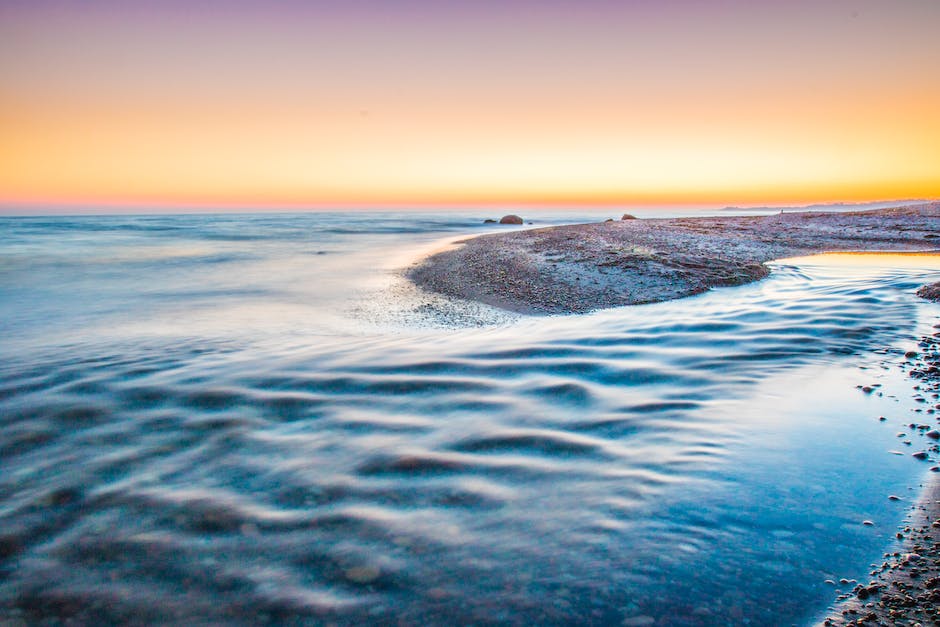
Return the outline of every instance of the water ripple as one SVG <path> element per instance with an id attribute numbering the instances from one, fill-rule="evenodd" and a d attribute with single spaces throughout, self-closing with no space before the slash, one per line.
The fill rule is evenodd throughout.
<path id="1" fill-rule="evenodd" d="M 861 479 L 863 463 L 886 446 L 877 421 L 851 422 L 869 414 L 903 415 L 907 381 L 894 382 L 882 367 L 914 333 L 921 306 L 908 292 L 932 268 L 867 271 L 862 278 L 822 263 L 786 262 L 761 284 L 723 290 L 686 301 L 608 311 L 575 318 L 545 318 L 480 329 L 404 330 L 389 334 L 301 334 L 269 344 L 248 332 L 225 338 L 153 333 L 125 340 L 93 337 L 5 352 L 0 374 L 0 614 L 30 622 L 254 624 L 471 623 L 614 624 L 644 616 L 670 616 L 674 625 L 723 624 L 729 614 L 759 624 L 801 621 L 815 604 L 828 601 L 822 570 L 863 568 L 882 540 L 853 521 L 893 515 L 880 492 L 910 479 L 912 471 L 891 456 L 878 476 Z M 860 395 L 854 388 L 860 365 L 881 376 L 885 397 Z M 217 226 L 209 241 L 264 240 L 272 235 L 239 235 L 235 222 Z M 289 235 L 317 250 L 345 232 L 332 227 L 321 241 L 295 229 Z M 205 267 L 252 262 L 225 251 L 203 257 Z M 136 226 L 154 237 L 179 237 L 161 221 Z M 222 292 L 199 294 L 221 306 Z M 390 232 L 402 225 L 379 224 L 372 231 Z"/>

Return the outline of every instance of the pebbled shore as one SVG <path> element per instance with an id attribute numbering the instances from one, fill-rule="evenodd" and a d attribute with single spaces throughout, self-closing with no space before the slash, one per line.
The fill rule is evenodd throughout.
<path id="1" fill-rule="evenodd" d="M 714 287 L 743 284 L 763 278 L 769 273 L 764 261 L 827 251 L 940 250 L 940 202 L 869 211 L 838 213 L 805 212 L 746 217 L 706 217 L 663 219 L 637 219 L 545 228 L 486 235 L 461 242 L 462 246 L 428 257 L 407 271 L 407 276 L 420 287 L 443 295 L 480 302 L 524 314 L 581 313 L 603 308 L 662 301 L 694 295 Z"/>
<path id="2" fill-rule="evenodd" d="M 882 564 L 872 564 L 871 581 L 859 583 L 839 597 L 840 604 L 830 610 L 820 625 L 826 627 L 856 627 L 864 625 L 893 626 L 940 625 L 940 466 L 936 465 L 940 451 L 940 414 L 926 414 L 932 416 L 928 424 L 910 424 L 912 431 L 920 432 L 925 460 L 932 462 L 930 479 L 905 522 L 895 536 L 901 544 L 900 550 L 884 553 Z M 924 337 L 919 344 L 920 349 L 909 368 L 908 374 L 916 383 L 915 390 L 940 410 L 940 331 L 931 336 Z"/>

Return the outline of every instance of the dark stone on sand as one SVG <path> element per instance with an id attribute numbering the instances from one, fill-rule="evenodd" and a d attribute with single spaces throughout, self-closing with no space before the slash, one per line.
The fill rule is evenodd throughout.
<path id="1" fill-rule="evenodd" d="M 620 220 L 633 220 L 637 219 L 636 217 L 631 214 L 623 214 L 623 215 Z"/>
<path id="2" fill-rule="evenodd" d="M 522 218 L 520 216 L 512 214 L 501 217 L 499 224 L 509 224 L 520 225 L 524 223 Z"/>

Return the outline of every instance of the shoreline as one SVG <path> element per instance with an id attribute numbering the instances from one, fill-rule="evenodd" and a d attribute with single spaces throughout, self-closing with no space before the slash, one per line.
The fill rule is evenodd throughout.
<path id="1" fill-rule="evenodd" d="M 824 614 L 824 618 L 815 623 L 819 627 L 857 627 L 863 625 L 940 625 L 940 580 L 940 513 L 940 481 L 935 474 L 930 482 L 922 484 L 921 494 L 896 534 L 903 537 L 902 550 L 883 552 L 882 563 L 869 572 L 871 579 L 866 583 L 858 583 L 850 590 L 840 595 Z"/>
<path id="2" fill-rule="evenodd" d="M 940 253 L 940 202 L 892 208 L 840 213 L 806 212 L 751 216 L 638 219 L 541 228 L 484 235 L 460 241 L 461 246 L 426 257 L 405 271 L 406 277 L 423 289 L 449 297 L 478 302 L 522 314 L 541 315 L 581 313 L 618 306 L 658 302 L 696 295 L 714 287 L 739 285 L 762 279 L 769 274 L 766 261 L 826 252 L 918 251 Z"/>
<path id="3" fill-rule="evenodd" d="M 482 303 L 523 314 L 538 315 L 582 313 L 610 307 L 663 301 L 694 295 L 718 286 L 743 284 L 762 279 L 771 273 L 764 262 L 826 252 L 918 252 L 940 255 L 940 202 L 931 204 L 835 214 L 797 213 L 755 217 L 717 217 L 635 220 L 555 227 L 486 235 L 456 242 L 457 246 L 423 259 L 405 273 L 419 287 L 439 294 Z M 851 583 L 820 616 L 816 625 L 856 627 L 863 625 L 940 625 L 940 509 L 940 447 L 935 436 L 940 427 L 940 330 L 921 338 L 919 355 L 907 366 L 918 390 L 933 407 L 923 423 L 909 426 L 922 436 L 925 457 L 934 464 L 921 483 L 921 492 L 895 536 L 902 550 L 884 553 L 882 564 L 873 564 L 868 583 Z M 940 298 L 939 282 L 922 286 L 916 295 L 935 302 Z"/>
<path id="4" fill-rule="evenodd" d="M 921 491 L 909 514 L 898 528 L 895 538 L 901 544 L 900 550 L 883 552 L 881 564 L 873 563 L 868 583 L 855 583 L 851 589 L 840 594 L 816 624 L 822 627 L 858 627 L 864 625 L 940 625 L 940 464 L 940 417 L 940 364 L 940 324 L 934 324 L 934 334 L 920 338 L 918 355 L 907 366 L 909 376 L 916 382 L 915 391 L 928 399 L 935 413 L 922 416 L 922 422 L 909 424 L 910 430 L 921 437 L 920 450 L 933 464 L 920 486 Z M 917 293 L 927 300 L 936 300 L 931 291 L 922 289 Z M 940 283 L 935 283 L 928 287 L 940 287 Z"/>

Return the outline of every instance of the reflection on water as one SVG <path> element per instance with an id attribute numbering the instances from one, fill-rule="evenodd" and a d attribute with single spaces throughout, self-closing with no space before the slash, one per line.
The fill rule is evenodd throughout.
<path id="1" fill-rule="evenodd" d="M 472 219 L 432 220 L 427 216 L 343 217 L 317 215 L 36 220 L 2 224 L 11 245 L 0 251 L 0 311 L 4 325 L 0 377 L 0 614 L 28 619 L 76 617 L 80 622 L 321 622 L 654 624 L 788 624 L 813 618 L 835 595 L 824 579 L 862 576 L 906 510 L 924 465 L 887 451 L 898 446 L 894 433 L 917 409 L 896 363 L 935 317 L 936 307 L 916 301 L 911 292 L 940 270 L 936 256 L 847 265 L 831 256 L 781 261 L 767 281 L 679 301 L 568 317 L 528 318 L 448 304 L 410 290 L 393 272 L 411 252 L 472 229 Z M 879 385 L 871 395 L 855 387 Z"/>

